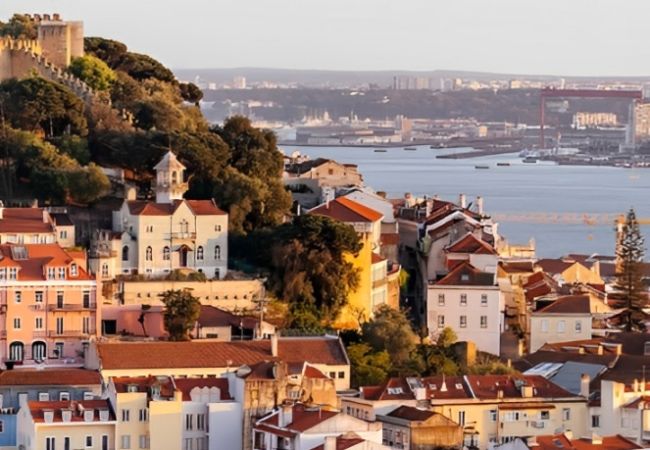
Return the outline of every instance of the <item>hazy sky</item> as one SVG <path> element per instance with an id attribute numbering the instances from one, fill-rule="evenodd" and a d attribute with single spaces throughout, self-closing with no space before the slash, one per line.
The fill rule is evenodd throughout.
<path id="1" fill-rule="evenodd" d="M 644 0 L 182 0 L 0 0 L 0 18 L 6 19 L 14 12 L 60 12 L 65 18 L 84 20 L 87 35 L 98 35 L 123 41 L 133 50 L 150 54 L 173 68 L 252 67 L 365 70 L 382 69 L 426 70 L 451 69 L 520 73 L 580 75 L 650 75 L 650 1 Z"/>

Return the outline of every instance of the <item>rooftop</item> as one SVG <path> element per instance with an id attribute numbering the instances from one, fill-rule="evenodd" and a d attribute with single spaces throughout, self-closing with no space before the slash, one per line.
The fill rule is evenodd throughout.
<path id="1" fill-rule="evenodd" d="M 203 215 L 226 215 L 227 213 L 217 207 L 213 200 L 175 200 L 171 203 L 159 203 L 141 200 L 130 200 L 126 202 L 131 215 L 169 216 L 173 214 L 182 204 L 186 204 L 193 213 L 198 216 Z"/>
<path id="2" fill-rule="evenodd" d="M 49 233 L 54 231 L 53 223 L 49 220 L 48 213 L 41 208 L 2 208 L 2 217 L 0 220 L 0 233 Z"/>
<path id="3" fill-rule="evenodd" d="M 643 448 L 635 443 L 619 435 L 591 438 L 569 439 L 565 434 L 558 434 L 556 435 L 537 436 L 536 441 L 537 445 L 532 448 L 543 450 L 554 450 L 558 449 L 575 450 L 630 450 Z"/>
<path id="4" fill-rule="evenodd" d="M 115 417 L 112 411 L 108 399 L 103 400 L 64 401 L 54 401 L 40 402 L 32 401 L 28 402 L 28 406 L 34 421 L 40 423 L 46 422 L 45 417 L 45 412 L 52 412 L 52 422 L 57 423 L 64 422 L 63 415 L 63 411 L 71 411 L 70 422 L 87 422 L 84 412 L 89 410 L 93 410 L 93 422 L 101 420 L 100 415 L 100 411 L 108 411 L 107 420 L 115 421 Z"/>
<path id="5" fill-rule="evenodd" d="M 375 222 L 379 221 L 383 218 L 383 214 L 368 207 L 345 197 L 339 197 L 334 200 L 322 204 L 310 210 L 309 213 L 329 217 L 344 222 Z"/>
<path id="6" fill-rule="evenodd" d="M 497 255 L 496 250 L 490 245 L 484 241 L 477 238 L 473 233 L 467 233 L 466 235 L 449 246 L 445 250 L 449 253 L 479 254 Z"/>
<path id="7" fill-rule="evenodd" d="M 450 286 L 495 286 L 495 275 L 491 273 L 482 272 L 467 262 L 463 262 L 454 268 L 445 276 L 440 280 L 435 283 L 435 285 Z"/>
<path id="8" fill-rule="evenodd" d="M 279 427 L 279 418 L 281 411 L 275 411 L 265 418 L 261 419 L 256 426 L 260 425 L 264 425 L 287 429 L 296 432 L 303 432 L 339 414 L 339 412 L 324 409 L 320 407 L 308 407 L 303 404 L 296 404 L 291 406 L 292 410 L 292 421 L 284 427 Z"/>
<path id="9" fill-rule="evenodd" d="M 533 313 L 534 314 L 542 313 L 563 314 L 591 314 L 591 298 L 587 295 L 566 295 L 558 298 L 549 305 Z"/>
<path id="10" fill-rule="evenodd" d="M 87 273 L 83 267 L 76 265 L 77 275 L 75 276 L 68 266 L 71 267 L 74 262 L 74 258 L 61 247 L 57 244 L 26 244 L 22 245 L 10 244 L 0 245 L 0 268 L 18 268 L 17 280 L 22 281 L 34 281 L 47 280 L 47 268 L 55 268 L 66 267 L 65 280 L 92 280 L 93 278 Z M 54 275 L 59 279 L 58 270 Z"/>
<path id="11" fill-rule="evenodd" d="M 16 386 L 21 385 L 28 386 L 41 385 L 45 386 L 50 385 L 64 385 L 68 386 L 79 385 L 101 385 L 101 378 L 99 372 L 82 369 L 16 369 L 0 372 L 0 386 Z"/>

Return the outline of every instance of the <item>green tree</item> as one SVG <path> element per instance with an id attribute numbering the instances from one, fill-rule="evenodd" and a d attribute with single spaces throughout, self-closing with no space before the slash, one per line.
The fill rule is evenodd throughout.
<path id="1" fill-rule="evenodd" d="M 357 234 L 351 226 L 320 216 L 305 215 L 296 217 L 292 223 L 281 226 L 266 245 L 262 244 L 259 253 L 270 247 L 264 258 L 270 262 L 269 288 L 277 297 L 286 301 L 291 305 L 302 304 L 304 309 L 315 312 L 320 320 L 327 324 L 333 322 L 341 308 L 346 304 L 350 292 L 357 288 L 359 280 L 358 270 L 346 259 L 345 254 L 358 254 L 362 247 Z"/>
<path id="2" fill-rule="evenodd" d="M 385 351 L 375 352 L 370 345 L 363 343 L 356 343 L 347 347 L 347 353 L 350 360 L 351 368 L 351 383 L 353 387 L 368 386 L 378 385 L 386 379 L 391 371 L 391 359 L 389 354 Z"/>
<path id="3" fill-rule="evenodd" d="M 203 97 L 203 93 L 200 88 L 193 83 L 182 83 L 179 85 L 180 93 L 181 97 L 186 101 L 194 104 L 198 107 L 200 101 Z"/>
<path id="4" fill-rule="evenodd" d="M 120 42 L 113 40 L 97 37 L 86 37 L 84 40 L 84 49 L 87 54 L 93 55 L 102 60 L 110 67 L 114 69 L 118 67 L 122 59 L 127 52 L 127 46 Z"/>
<path id="5" fill-rule="evenodd" d="M 0 22 L 0 36 L 8 36 L 15 39 L 22 39 L 35 40 L 38 36 L 38 32 L 36 24 L 31 18 L 23 14 L 14 14 L 12 18 L 6 23 Z"/>
<path id="6" fill-rule="evenodd" d="M 70 197 L 76 202 L 86 204 L 93 202 L 109 193 L 111 185 L 107 176 L 103 173 L 99 167 L 92 163 L 84 168 L 74 171 L 69 174 L 68 179 Z"/>
<path id="7" fill-rule="evenodd" d="M 375 313 L 373 318 L 369 321 L 363 324 L 362 329 L 363 340 L 369 344 L 376 351 L 387 351 L 394 366 L 406 366 L 417 343 L 417 337 L 412 328 L 409 319 L 403 311 L 394 309 L 386 305 L 382 305 Z"/>
<path id="8" fill-rule="evenodd" d="M 199 317 L 201 305 L 198 298 L 194 297 L 188 289 L 182 290 L 169 290 L 161 294 L 161 300 L 165 306 L 164 317 L 164 325 L 171 341 L 185 341 L 190 339 L 190 333 L 194 328 Z"/>
<path id="9" fill-rule="evenodd" d="M 100 91 L 108 91 L 117 78 L 115 73 L 105 62 L 98 58 L 91 55 L 84 55 L 86 56 L 74 58 L 67 70 L 80 79 L 86 82 L 92 89 Z"/>
<path id="10" fill-rule="evenodd" d="M 617 260 L 617 269 L 615 287 L 616 291 L 620 293 L 626 303 L 625 322 L 625 331 L 645 331 L 645 315 L 643 311 L 647 304 L 646 290 L 642 276 L 642 265 L 645 251 L 644 244 L 644 239 L 641 234 L 634 209 L 630 209 L 618 235 L 618 243 L 616 252 Z"/>

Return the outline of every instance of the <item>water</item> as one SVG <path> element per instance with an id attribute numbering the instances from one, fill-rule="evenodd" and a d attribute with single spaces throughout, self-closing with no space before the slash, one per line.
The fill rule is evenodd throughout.
<path id="1" fill-rule="evenodd" d="M 374 152 L 372 148 L 326 147 L 303 147 L 281 146 L 287 155 L 296 150 L 313 158 L 321 157 L 334 159 L 342 163 L 357 164 L 367 184 L 378 191 L 386 191 L 390 197 L 401 197 L 406 191 L 418 196 L 438 194 L 442 199 L 457 201 L 459 193 L 466 193 L 469 203 L 477 196 L 483 196 L 486 212 L 492 214 L 548 213 L 621 214 L 634 207 L 639 218 L 650 218 L 650 203 L 647 198 L 650 191 L 650 169 L 628 169 L 588 166 L 557 166 L 551 163 L 525 164 L 514 154 L 455 160 L 435 159 L 436 154 L 451 153 L 449 149 L 431 149 L 427 146 L 419 146 L 417 151 L 406 151 L 401 148 L 388 149 L 385 153 Z M 613 254 L 615 242 L 614 224 L 521 223 L 501 220 L 498 231 L 512 243 L 526 243 L 531 237 L 536 240 L 538 257 L 555 257 L 570 253 L 588 253 Z M 647 243 L 650 236 L 650 227 L 642 227 Z M 490 170 L 477 170 L 474 165 L 490 165 Z M 496 167 L 496 162 L 510 162 L 510 167 Z"/>

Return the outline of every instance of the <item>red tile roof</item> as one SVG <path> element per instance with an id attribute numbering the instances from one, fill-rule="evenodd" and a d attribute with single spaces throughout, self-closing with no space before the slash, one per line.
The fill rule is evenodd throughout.
<path id="1" fill-rule="evenodd" d="M 341 197 L 316 207 L 308 212 L 311 214 L 322 215 L 344 222 L 375 222 L 383 219 L 383 214 L 372 209 L 366 206 L 345 197 Z"/>
<path id="2" fill-rule="evenodd" d="M 0 267 L 14 267 L 18 268 L 18 281 L 27 281 L 46 280 L 47 272 L 47 267 L 66 267 L 66 280 L 92 280 L 93 278 L 81 267 L 77 264 L 77 276 L 72 276 L 69 270 L 75 259 L 57 244 L 26 244 L 22 245 L 10 244 L 4 244 L 0 246 Z M 24 250 L 24 258 L 18 254 Z M 55 275 L 58 281 L 58 269 Z"/>
<path id="3" fill-rule="evenodd" d="M 539 313 L 570 314 L 591 314 L 591 303 L 589 295 L 566 295 L 558 298 L 549 305 L 535 312 L 534 314 Z"/>
<path id="4" fill-rule="evenodd" d="M 561 274 L 570 267 L 575 264 L 581 264 L 574 260 L 562 259 L 539 259 L 535 264 L 540 267 L 543 271 L 548 273 L 552 275 Z"/>
<path id="5" fill-rule="evenodd" d="M 35 385 L 65 385 L 69 386 L 80 385 L 101 385 L 101 378 L 99 372 L 82 369 L 45 369 L 41 370 L 31 369 L 16 369 L 12 370 L 6 370 L 0 373 L 0 386 Z"/>
<path id="6" fill-rule="evenodd" d="M 370 400 L 405 400 L 414 399 L 413 394 L 408 384 L 404 378 L 390 378 L 379 386 L 365 386 L 361 387 L 361 394 L 362 398 Z"/>
<path id="7" fill-rule="evenodd" d="M 145 393 L 151 396 L 151 388 L 155 386 L 160 387 L 160 397 L 171 398 L 174 396 L 174 385 L 171 378 L 166 376 L 156 376 L 134 377 L 127 376 L 125 377 L 112 377 L 111 380 L 115 387 L 116 392 L 121 393 L 134 392 Z"/>
<path id="8" fill-rule="evenodd" d="M 49 233 L 54 231 L 53 223 L 50 221 L 50 217 L 45 212 L 47 221 L 43 221 L 44 210 L 41 208 L 2 208 L 2 217 L 0 220 L 0 233 Z"/>
<path id="9" fill-rule="evenodd" d="M 365 440 L 354 433 L 348 433 L 345 435 L 341 435 L 336 438 L 336 445 L 335 450 L 346 450 L 364 442 Z M 310 450 L 324 450 L 324 444 L 322 444 Z"/>
<path id="10" fill-rule="evenodd" d="M 299 432 L 304 432 L 340 413 L 336 411 L 332 411 L 316 407 L 311 408 L 301 404 L 296 404 L 292 406 L 292 421 L 284 427 L 279 427 L 279 421 L 280 411 L 273 412 L 273 414 L 262 419 L 258 424 L 277 427 L 290 431 Z M 255 428 L 259 427 L 256 424 Z"/>
<path id="11" fill-rule="evenodd" d="M 432 412 L 434 411 L 419 409 L 414 407 L 406 406 L 400 406 L 386 415 L 392 417 L 402 419 L 410 421 L 425 421 L 438 413 Z"/>
<path id="12" fill-rule="evenodd" d="M 426 390 L 426 397 L 430 399 L 448 399 L 471 398 L 472 396 L 471 392 L 468 388 L 462 376 L 433 376 L 424 378 L 421 380 Z"/>
<path id="13" fill-rule="evenodd" d="M 200 315 L 197 321 L 201 327 L 242 327 L 245 329 L 253 329 L 258 325 L 259 321 L 257 318 L 249 316 L 239 316 L 227 311 L 208 305 L 202 305 L 200 311 Z"/>
<path id="14" fill-rule="evenodd" d="M 537 444 L 534 448 L 542 450 L 556 450 L 561 448 L 568 450 L 627 450 L 642 449 L 643 447 L 619 435 L 602 437 L 600 443 L 595 443 L 590 439 L 583 438 L 570 440 L 563 434 L 551 435 L 537 436 L 536 440 Z"/>
<path id="15" fill-rule="evenodd" d="M 467 375 L 467 380 L 476 398 L 483 399 L 496 399 L 498 390 L 503 392 L 503 398 L 524 398 L 518 384 L 522 384 L 533 388 L 533 397 L 540 398 L 560 398 L 575 397 L 575 395 L 567 391 L 555 384 L 538 375 L 523 375 L 519 376 L 507 375 Z"/>
<path id="16" fill-rule="evenodd" d="M 63 422 L 62 414 L 62 410 L 73 410 L 70 422 L 85 422 L 84 414 L 79 412 L 85 410 L 93 410 L 93 422 L 100 421 L 99 410 L 109 410 L 109 415 L 108 420 L 114 421 L 115 417 L 111 409 L 109 400 L 102 400 L 65 401 L 54 401 L 42 402 L 30 401 L 28 404 L 34 422 L 45 423 L 44 414 L 47 411 L 53 411 L 53 422 Z"/>
<path id="17" fill-rule="evenodd" d="M 444 277 L 435 284 L 437 285 L 464 286 L 495 286 L 495 275 L 491 273 L 482 272 L 467 262 L 465 262 L 457 266 Z"/>
<path id="18" fill-rule="evenodd" d="M 206 387 L 208 388 L 215 387 L 219 389 L 220 393 L 220 400 L 225 401 L 234 399 L 229 392 L 229 384 L 227 378 L 174 378 L 174 383 L 178 390 L 182 392 L 184 401 L 191 401 L 191 391 L 195 388 L 202 388 Z"/>
<path id="19" fill-rule="evenodd" d="M 220 342 L 212 341 L 170 342 L 136 342 L 98 343 L 98 350 L 102 368 L 106 370 L 121 369 L 186 368 L 219 367 L 250 365 L 260 362 L 273 360 L 270 340 Z M 338 338 L 324 337 L 309 337 L 305 338 L 280 338 L 278 342 L 279 359 L 289 364 L 298 362 L 301 368 L 305 361 L 313 364 L 342 365 L 348 364 L 347 357 Z"/>
<path id="20" fill-rule="evenodd" d="M 173 214 L 181 204 L 185 203 L 195 215 L 225 215 L 226 213 L 217 207 L 213 200 L 174 200 L 173 203 L 161 203 L 139 200 L 129 200 L 127 204 L 130 214 L 135 215 L 167 216 Z"/>
<path id="21" fill-rule="evenodd" d="M 304 376 L 308 378 L 319 379 L 325 379 L 330 378 L 318 369 L 308 364 L 304 364 L 303 376 Z"/>
<path id="22" fill-rule="evenodd" d="M 496 250 L 489 244 L 479 239 L 471 233 L 467 233 L 464 237 L 460 239 L 446 248 L 445 251 L 449 253 L 485 254 L 497 255 Z"/>

